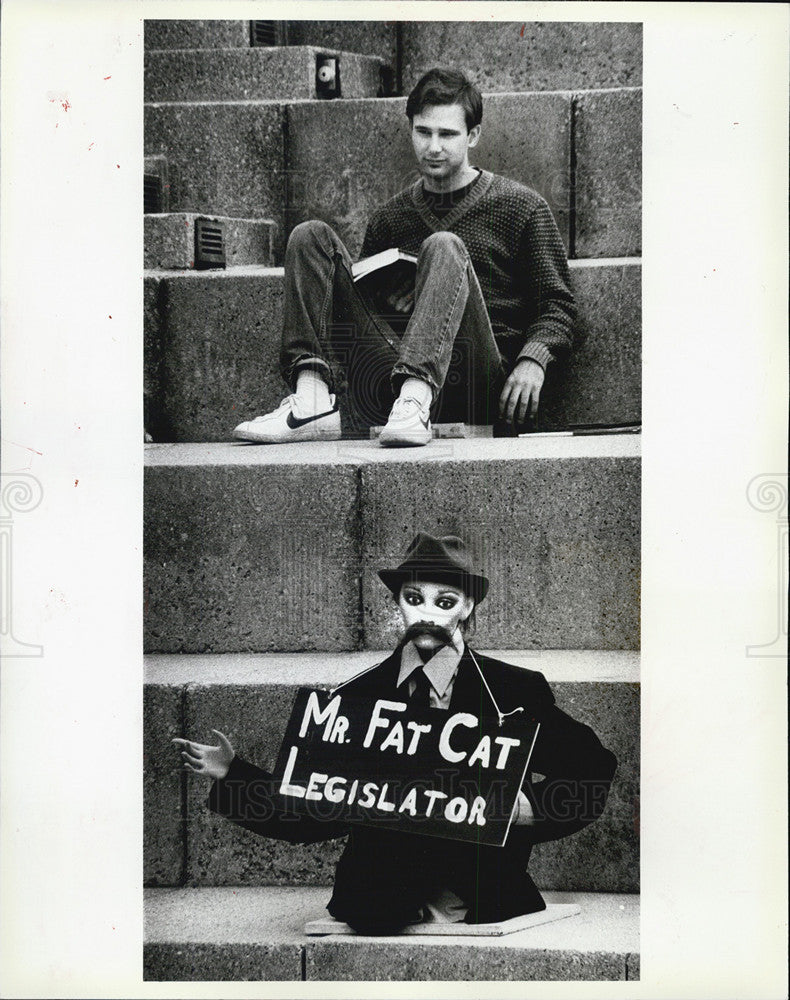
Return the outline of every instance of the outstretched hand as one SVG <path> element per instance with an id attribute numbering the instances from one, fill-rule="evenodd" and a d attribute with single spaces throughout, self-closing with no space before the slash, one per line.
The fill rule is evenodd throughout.
<path id="1" fill-rule="evenodd" d="M 527 415 L 534 419 L 537 415 L 541 389 L 545 379 L 545 373 L 541 365 L 531 359 L 525 358 L 518 362 L 505 382 L 499 401 L 499 417 L 516 426 L 524 424 Z"/>
<path id="2" fill-rule="evenodd" d="M 211 730 L 218 737 L 219 745 L 215 746 L 207 745 L 181 738 L 174 738 L 172 742 L 183 747 L 181 754 L 184 763 L 184 769 L 216 780 L 222 779 L 227 775 L 230 764 L 235 756 L 235 752 L 226 736 L 218 730 Z"/>

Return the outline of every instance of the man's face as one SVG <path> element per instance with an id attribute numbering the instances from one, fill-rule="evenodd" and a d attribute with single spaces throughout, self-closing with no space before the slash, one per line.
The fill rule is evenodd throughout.
<path id="1" fill-rule="evenodd" d="M 434 185 L 440 189 L 447 187 L 456 178 L 463 175 L 468 168 L 468 150 L 477 144 L 480 132 L 480 125 L 467 132 L 464 110 L 460 104 L 445 105 L 426 105 L 422 112 L 413 116 L 411 136 L 419 170 L 430 186 Z"/>
<path id="2" fill-rule="evenodd" d="M 460 589 L 450 584 L 419 581 L 402 585 L 398 599 L 398 604 L 405 630 L 411 626 L 426 623 L 443 627 L 451 636 L 459 624 L 468 618 L 474 606 L 474 600 Z M 443 641 L 432 635 L 423 634 L 415 636 L 412 641 L 420 651 L 432 651 L 441 647 Z"/>

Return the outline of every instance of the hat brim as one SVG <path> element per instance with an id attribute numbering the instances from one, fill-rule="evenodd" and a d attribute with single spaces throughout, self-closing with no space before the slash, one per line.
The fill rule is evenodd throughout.
<path id="1" fill-rule="evenodd" d="M 489 582 L 486 577 L 465 572 L 461 570 L 441 570 L 428 567 L 424 569 L 387 569 L 378 571 L 378 576 L 396 599 L 404 582 L 413 583 L 418 581 L 444 583 L 459 587 L 479 604 L 485 597 L 488 590 Z"/>

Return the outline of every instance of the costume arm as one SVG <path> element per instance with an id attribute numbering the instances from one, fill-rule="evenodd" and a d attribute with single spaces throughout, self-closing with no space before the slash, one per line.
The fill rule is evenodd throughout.
<path id="1" fill-rule="evenodd" d="M 554 218 L 547 204 L 542 199 L 531 212 L 521 237 L 520 261 L 524 284 L 524 299 L 527 309 L 527 322 L 525 328 L 525 342 L 516 360 L 532 359 L 546 369 L 551 361 L 566 356 L 574 344 L 574 325 L 576 317 L 573 295 L 571 291 L 567 255 Z"/>
<path id="2" fill-rule="evenodd" d="M 530 772 L 546 776 L 542 781 L 524 783 L 523 790 L 531 804 L 535 820 L 529 825 L 511 827 L 510 839 L 522 838 L 531 844 L 565 837 L 580 830 L 599 817 L 603 812 L 617 764 L 616 756 L 603 746 L 594 731 L 588 726 L 573 719 L 553 703 L 553 697 L 547 682 L 541 677 L 547 698 L 542 709 L 536 713 L 540 726 L 529 768 Z"/>
<path id="3" fill-rule="evenodd" d="M 332 839 L 346 835 L 349 831 L 348 825 L 336 820 L 308 817 L 283 809 L 275 780 L 271 774 L 236 756 L 231 763 L 226 777 L 213 783 L 209 792 L 208 805 L 210 809 L 237 824 L 257 834 L 287 841 L 291 843 L 310 843 Z"/>

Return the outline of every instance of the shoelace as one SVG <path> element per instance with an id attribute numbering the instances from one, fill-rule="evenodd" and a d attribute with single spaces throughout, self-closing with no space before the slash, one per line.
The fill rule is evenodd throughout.
<path id="1" fill-rule="evenodd" d="M 411 403 L 421 412 L 423 408 L 421 403 L 416 399 L 412 397 L 399 397 L 393 405 L 393 414 L 400 414 L 400 410 L 407 411 L 407 404 Z"/>

